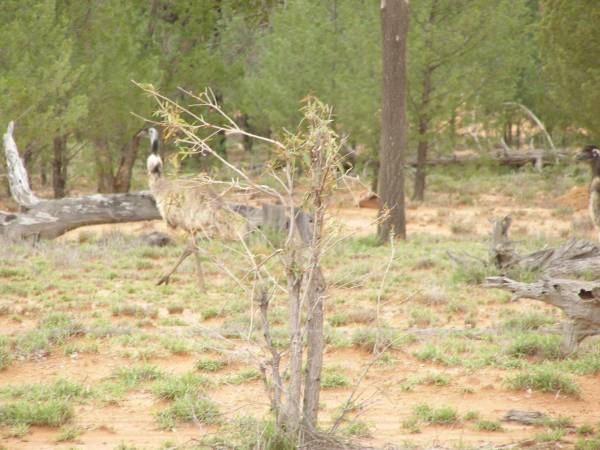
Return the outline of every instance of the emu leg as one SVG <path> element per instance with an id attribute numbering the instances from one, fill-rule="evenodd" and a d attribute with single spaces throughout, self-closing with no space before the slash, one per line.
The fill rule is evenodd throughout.
<path id="1" fill-rule="evenodd" d="M 206 288 L 203 272 L 201 261 L 201 258 L 198 251 L 197 248 L 194 254 L 196 262 L 196 271 L 199 289 L 203 292 Z"/>
<path id="2" fill-rule="evenodd" d="M 181 264 L 184 260 L 192 254 L 197 253 L 195 247 L 188 245 L 184 250 L 184 251 L 179 258 L 176 263 L 171 270 L 161 277 L 157 283 L 157 285 L 163 284 L 168 285 L 170 277 Z"/>
<path id="3" fill-rule="evenodd" d="M 200 255 L 201 250 L 197 243 L 197 238 L 194 232 L 190 237 L 189 243 L 189 247 L 193 250 L 195 258 L 196 266 L 196 274 L 198 283 L 199 291 L 204 292 L 206 288 L 202 266 L 202 261 Z"/>

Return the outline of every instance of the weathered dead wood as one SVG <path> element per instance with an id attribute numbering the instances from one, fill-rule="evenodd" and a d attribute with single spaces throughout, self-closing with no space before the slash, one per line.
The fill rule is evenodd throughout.
<path id="1" fill-rule="evenodd" d="M 539 271 L 550 277 L 562 277 L 570 275 L 577 275 L 600 276 L 600 246 L 586 240 L 570 239 L 557 247 L 540 250 L 526 255 L 520 255 L 515 252 L 513 244 L 508 237 L 508 233 L 512 220 L 508 215 L 504 217 L 492 220 L 493 228 L 490 247 L 490 263 L 499 269 L 519 268 L 530 271 Z"/>
<path id="2" fill-rule="evenodd" d="M 7 173 L 11 195 L 20 206 L 24 208 L 31 208 L 42 201 L 33 193 L 29 185 L 29 181 L 25 167 L 19 155 L 16 143 L 13 136 L 14 126 L 14 122 L 11 121 L 7 127 L 7 131 L 3 136 L 3 140 L 7 165 Z"/>
<path id="3" fill-rule="evenodd" d="M 558 160 L 567 158 L 569 156 L 564 152 L 549 152 L 541 149 L 527 150 L 512 150 L 498 149 L 486 155 L 470 154 L 460 155 L 444 156 L 428 159 L 425 165 L 446 165 L 476 163 L 483 163 L 490 160 L 502 165 L 520 167 L 529 164 L 535 165 L 536 164 L 548 165 L 555 164 Z M 407 164 L 415 168 L 418 162 L 412 161 Z"/>
<path id="4" fill-rule="evenodd" d="M 0 212 L 0 235 L 15 240 L 31 237 L 50 239 L 60 236 L 70 230 L 83 226 L 99 224 L 159 219 L 160 216 L 150 192 L 132 194 L 94 195 L 54 200 L 44 200 L 22 213 L 14 214 Z"/>
<path id="5" fill-rule="evenodd" d="M 491 222 L 493 226 L 489 252 L 490 258 L 489 263 L 499 268 L 503 268 L 511 265 L 519 258 L 515 252 L 512 243 L 508 237 L 508 230 L 512 222 L 511 216 L 504 216 L 506 217 L 493 219 Z"/>
<path id="6" fill-rule="evenodd" d="M 508 422 L 515 422 L 520 423 L 526 425 L 540 425 L 546 418 L 547 420 L 547 415 L 541 412 L 537 411 L 529 411 L 513 410 L 509 410 L 501 420 Z"/>
<path id="7" fill-rule="evenodd" d="M 487 277 L 483 285 L 487 288 L 496 288 L 506 290 L 513 293 L 513 298 L 527 298 L 541 301 L 560 308 L 571 321 L 564 324 L 562 349 L 566 353 L 571 353 L 581 341 L 589 336 L 600 334 L 600 282 L 592 282 L 553 278 L 548 278 L 532 283 L 524 283 L 513 280 L 507 277 Z"/>

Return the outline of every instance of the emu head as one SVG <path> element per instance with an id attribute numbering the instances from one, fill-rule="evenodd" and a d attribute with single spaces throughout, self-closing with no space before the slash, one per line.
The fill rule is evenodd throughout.
<path id="1" fill-rule="evenodd" d="M 157 129 L 153 127 L 149 127 L 141 130 L 137 135 L 140 136 L 148 137 L 150 141 L 151 145 L 151 152 L 157 154 L 159 146 L 159 133 Z"/>
<path id="2" fill-rule="evenodd" d="M 586 145 L 576 157 L 577 162 L 578 161 L 595 162 L 600 160 L 600 149 L 595 145 Z"/>

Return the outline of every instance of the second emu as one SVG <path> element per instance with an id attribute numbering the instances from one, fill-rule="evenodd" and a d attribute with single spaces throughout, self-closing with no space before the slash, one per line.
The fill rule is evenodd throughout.
<path id="1" fill-rule="evenodd" d="M 589 189 L 589 214 L 595 229 L 598 239 L 600 239 L 600 149 L 595 145 L 586 145 L 576 157 L 577 161 L 585 161 L 590 163 L 592 170 L 592 178 Z"/>

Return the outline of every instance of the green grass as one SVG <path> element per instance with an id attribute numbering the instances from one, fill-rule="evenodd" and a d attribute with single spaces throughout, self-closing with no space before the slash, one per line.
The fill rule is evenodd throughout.
<path id="1" fill-rule="evenodd" d="M 0 398 L 4 398 L 23 399 L 29 401 L 68 400 L 69 399 L 81 399 L 88 398 L 93 394 L 90 388 L 80 383 L 64 379 L 59 379 L 54 382 L 49 384 L 40 383 L 9 386 L 0 388 Z"/>
<path id="2" fill-rule="evenodd" d="M 190 422 L 194 421 L 205 424 L 216 424 L 220 418 L 220 413 L 217 406 L 211 401 L 205 398 L 199 398 L 189 395 L 177 399 L 169 406 L 156 414 L 156 420 L 160 427 L 164 429 L 172 429 L 180 422 Z"/>
<path id="3" fill-rule="evenodd" d="M 197 370 L 208 372 L 215 372 L 220 370 L 227 365 L 225 362 L 221 360 L 209 358 L 201 358 L 196 362 L 195 366 Z"/>
<path id="4" fill-rule="evenodd" d="M 164 376 L 153 383 L 151 387 L 151 390 L 156 397 L 166 400 L 173 400 L 190 395 L 196 396 L 197 395 L 211 385 L 210 380 L 204 376 L 192 373 L 187 373 L 179 376 Z"/>
<path id="5" fill-rule="evenodd" d="M 259 380 L 261 376 L 260 372 L 256 369 L 252 368 L 244 368 L 235 373 L 229 374 L 224 377 L 224 382 L 228 384 L 232 384 L 237 385 Z"/>
<path id="6" fill-rule="evenodd" d="M 581 438 L 576 441 L 575 448 L 577 450 L 600 450 L 600 436 L 598 436 L 588 439 Z"/>
<path id="7" fill-rule="evenodd" d="M 556 321 L 551 317 L 542 312 L 533 310 L 526 310 L 503 322 L 502 327 L 507 330 L 518 331 L 529 331 L 538 329 L 544 326 L 550 325 Z"/>
<path id="8" fill-rule="evenodd" d="M 133 388 L 144 382 L 157 380 L 163 377 L 164 375 L 160 369 L 155 366 L 147 364 L 130 367 L 122 367 L 117 370 L 114 377 L 124 386 L 129 389 Z"/>
<path id="9" fill-rule="evenodd" d="M 483 420 L 478 420 L 475 424 L 475 428 L 477 431 L 500 432 L 504 431 L 504 429 L 501 424 L 497 421 Z"/>
<path id="10" fill-rule="evenodd" d="M 450 425 L 458 422 L 459 416 L 456 410 L 451 407 L 434 408 L 427 404 L 419 404 L 413 408 L 413 416 L 422 421 L 430 424 L 445 425 Z"/>
<path id="11" fill-rule="evenodd" d="M 322 388 L 326 389 L 330 389 L 344 387 L 349 385 L 349 381 L 346 376 L 335 371 L 325 370 L 321 376 L 321 384 Z"/>
<path id="12" fill-rule="evenodd" d="M 507 376 L 504 381 L 505 385 L 509 388 L 515 390 L 522 390 L 531 389 L 536 391 L 552 393 L 560 393 L 576 397 L 580 396 L 580 390 L 577 384 L 571 378 L 555 369 L 547 368 L 536 368 L 527 372 L 523 372 Z"/>
<path id="13" fill-rule="evenodd" d="M 534 437 L 535 440 L 539 442 L 553 442 L 560 441 L 564 435 L 564 431 L 557 429 L 552 430 L 544 430 L 543 432 L 537 433 Z"/>
<path id="14" fill-rule="evenodd" d="M 0 425 L 16 426 L 23 425 L 30 425 L 56 427 L 60 426 L 68 422 L 73 416 L 73 407 L 67 400 L 61 399 L 53 399 L 44 401 L 37 401 L 21 400 L 10 402 L 0 405 Z"/>
<path id="15" fill-rule="evenodd" d="M 59 434 L 56 439 L 56 442 L 69 442 L 76 441 L 79 436 L 84 432 L 80 427 L 71 425 L 67 425 L 62 427 Z"/>
<path id="16" fill-rule="evenodd" d="M 507 355 L 514 357 L 535 356 L 541 359 L 561 359 L 564 355 L 561 349 L 561 345 L 562 337 L 553 335 L 543 335 L 532 333 L 520 335 L 510 344 L 506 351 Z"/>

